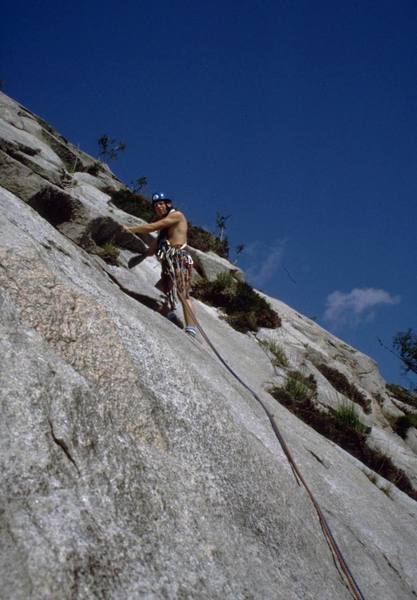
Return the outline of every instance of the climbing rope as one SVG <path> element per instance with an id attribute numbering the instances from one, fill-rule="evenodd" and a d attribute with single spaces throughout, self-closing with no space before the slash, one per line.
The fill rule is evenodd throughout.
<path id="1" fill-rule="evenodd" d="M 254 398 L 260 405 L 266 414 L 273 430 L 290 465 L 298 485 L 303 485 L 316 511 L 323 534 L 330 549 L 336 565 L 338 564 L 344 576 L 349 590 L 352 596 L 356 600 L 366 600 L 348 565 L 337 543 L 329 525 L 319 505 L 298 467 L 293 457 L 285 440 L 282 435 L 273 415 L 256 392 L 251 389 L 230 366 L 221 355 L 212 343 L 197 319 L 194 312 L 188 304 L 185 297 L 177 290 L 177 294 L 183 305 L 184 309 L 195 323 L 203 338 L 223 365 L 232 375 Z"/>

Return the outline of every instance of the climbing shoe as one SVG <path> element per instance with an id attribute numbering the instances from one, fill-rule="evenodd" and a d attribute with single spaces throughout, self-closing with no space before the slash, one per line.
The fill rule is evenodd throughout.
<path id="1" fill-rule="evenodd" d="M 185 328 L 185 332 L 192 337 L 195 338 L 197 334 L 197 328 L 194 326 L 193 326 L 190 325 Z"/>

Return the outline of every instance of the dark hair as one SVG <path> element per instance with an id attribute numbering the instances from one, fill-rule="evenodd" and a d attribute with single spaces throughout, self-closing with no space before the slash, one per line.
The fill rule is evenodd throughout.
<path id="1" fill-rule="evenodd" d="M 171 209 L 172 207 L 172 200 L 168 199 L 163 199 L 155 201 L 152 202 L 152 206 L 153 210 L 155 208 L 155 204 L 160 202 L 164 202 L 167 208 Z"/>
<path id="2" fill-rule="evenodd" d="M 157 198 L 159 199 L 152 200 L 152 205 L 156 204 L 157 203 L 162 202 L 170 204 L 174 203 L 173 202 L 171 199 L 167 198 Z"/>

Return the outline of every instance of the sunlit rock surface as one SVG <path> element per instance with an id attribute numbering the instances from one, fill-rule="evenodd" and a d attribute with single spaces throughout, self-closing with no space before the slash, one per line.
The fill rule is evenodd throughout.
<path id="1" fill-rule="evenodd" d="M 215 599 L 346 599 L 351 597 L 335 566 L 309 498 L 297 482 L 260 406 L 223 367 L 202 340 L 194 341 L 157 312 L 162 299 L 154 286 L 160 274 L 157 262 L 151 258 L 129 271 L 126 263 L 141 247 L 140 241 L 124 240 L 118 265 L 107 265 L 95 252 L 101 226 L 138 221 L 109 205 L 106 188 L 122 186 L 104 165 L 95 176 L 85 170 L 97 162 L 70 144 L 43 121 L 0 92 L 0 253 L 1 443 L 0 597 L 9 599 L 176 598 Z M 417 596 L 417 503 L 287 411 L 266 392 L 270 384 L 283 381 L 284 370 L 275 367 L 255 337 L 232 330 L 215 308 L 196 302 L 197 315 L 208 336 L 234 370 L 260 395 L 277 420 L 299 466 L 326 515 L 348 563 L 366 599 L 410 599 Z M 282 318 L 282 328 L 257 332 L 258 339 L 273 339 L 283 347 L 292 368 L 315 375 L 318 385 L 317 403 L 324 409 L 347 401 L 314 366 L 321 362 L 342 372 L 371 402 L 371 413 L 357 409 L 364 424 L 371 426 L 371 442 L 390 456 L 417 488 L 416 430 L 410 430 L 405 441 L 393 432 L 390 419 L 406 408 L 389 394 L 374 362 L 276 299 L 267 298 Z M 69 197 L 68 220 L 54 225 L 31 206 L 31 198 L 47 186 Z"/>

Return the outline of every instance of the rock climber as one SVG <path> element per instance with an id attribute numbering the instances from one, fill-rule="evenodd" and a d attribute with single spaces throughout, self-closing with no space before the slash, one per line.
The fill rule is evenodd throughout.
<path id="1" fill-rule="evenodd" d="M 161 264 L 162 271 L 160 280 L 155 286 L 166 295 L 166 316 L 171 320 L 175 321 L 175 307 L 177 298 L 181 302 L 186 326 L 185 331 L 192 336 L 196 336 L 197 328 L 190 296 L 190 291 L 193 261 L 186 249 L 188 224 L 184 214 L 173 207 L 173 201 L 160 193 L 152 196 L 153 209 L 157 220 L 144 225 L 124 226 L 125 230 L 131 233 L 149 233 L 159 231 L 158 236 L 150 245 L 144 257 L 155 255 Z"/>

